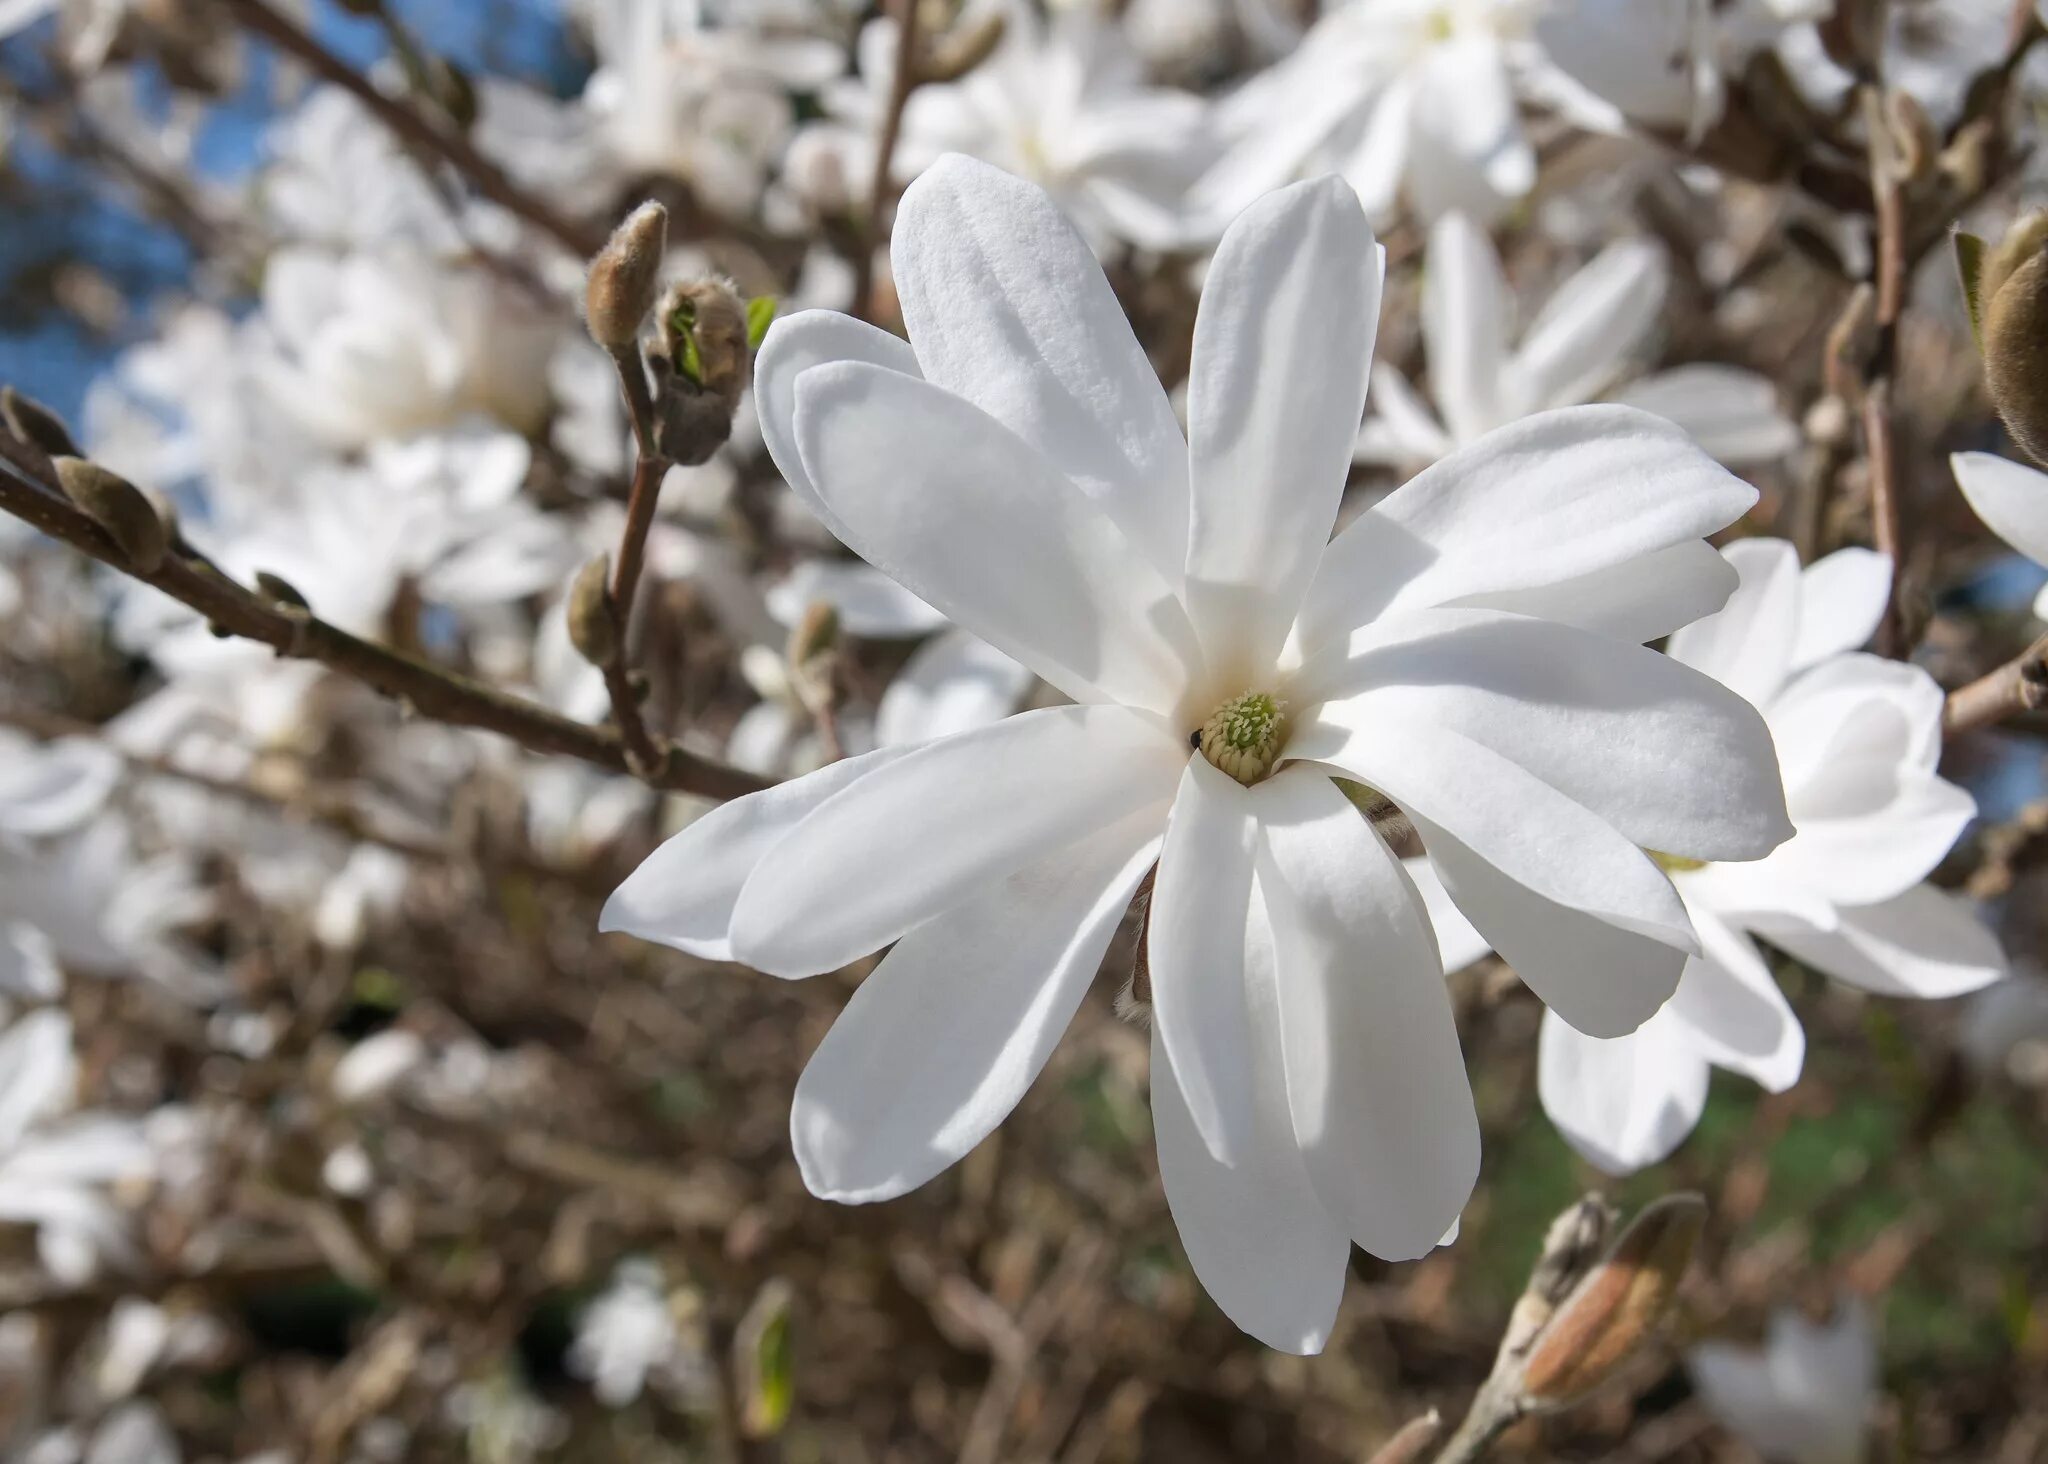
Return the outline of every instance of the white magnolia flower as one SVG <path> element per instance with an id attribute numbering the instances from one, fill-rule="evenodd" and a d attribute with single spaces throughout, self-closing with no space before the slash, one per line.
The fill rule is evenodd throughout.
<path id="1" fill-rule="evenodd" d="M 1717 679 L 1762 707 L 1776 744 L 1796 835 L 1758 863 L 1676 863 L 1674 878 L 1702 944 L 1670 1003 L 1631 1035 L 1605 1040 L 1586 1036 L 1547 1013 L 1541 1034 L 1539 1082 L 1545 1108 L 1574 1147 L 1608 1172 L 1627 1172 L 1662 1159 L 1691 1131 L 1703 1109 L 1711 1066 L 1738 1072 L 1777 1092 L 1797 1081 L 1804 1054 L 1804 1035 L 1753 938 L 1758 936 L 1830 976 L 1879 995 L 1939 998 L 1975 990 L 2001 977 L 2006 963 L 1996 941 L 1961 899 L 1923 882 L 1975 814 L 1972 797 L 1937 775 L 1943 692 L 1923 670 L 1856 651 L 1876 628 L 1890 586 L 1889 562 L 1866 550 L 1843 550 L 1801 572 L 1794 549 L 1782 540 L 1747 540 L 1725 551 L 1743 581 L 1724 610 L 1673 635 L 1670 656 Z"/>
<path id="2" fill-rule="evenodd" d="M 1834 1320 L 1826 1326 L 1812 1324 L 1794 1309 L 1780 1310 L 1772 1319 L 1761 1351 L 1718 1342 L 1694 1346 L 1687 1356 L 1687 1368 L 1703 1405 L 1723 1425 L 1774 1464 L 1861 1464 L 1866 1457 L 1864 1434 L 1878 1389 L 1877 1335 L 1868 1308 L 1859 1298 L 1847 1297 L 1838 1302 Z"/>
<path id="3" fill-rule="evenodd" d="M 779 468 L 842 541 L 1075 701 L 915 747 L 888 747 L 718 808 L 660 848 L 608 902 L 602 925 L 791 978 L 831 970 L 894 943 L 805 1069 L 791 1117 L 796 1159 L 813 1193 L 854 1203 L 896 1197 L 938 1174 L 995 1128 L 1042 1067 L 1091 982 L 1138 884 L 1152 865 L 1153 1105 L 1165 1191 L 1198 1276 L 1239 1325 L 1281 1348 L 1316 1350 L 1332 1325 L 1352 1240 L 1387 1258 L 1427 1254 L 1459 1214 L 1477 1173 L 1478 1129 L 1428 920 L 1398 861 L 1331 775 L 1364 781 L 1412 817 L 1461 904 L 1570 1019 L 1609 1036 L 1632 1029 L 1663 1003 L 1696 942 L 1676 893 L 1640 845 L 1714 858 L 1756 856 L 1789 833 L 1763 722 L 1731 692 L 1638 645 L 1721 604 L 1731 575 L 1700 536 L 1737 518 L 1755 498 L 1666 422 L 1622 407 L 1581 408 L 1521 422 L 1442 462 L 1330 538 L 1361 413 L 1379 305 L 1372 231 L 1341 179 L 1299 183 L 1256 204 L 1223 237 L 1196 321 L 1186 437 L 1084 240 L 1028 182 L 951 156 L 906 191 L 891 249 L 911 344 L 839 315 L 806 312 L 773 327 L 756 369 L 764 432 Z"/>
<path id="4" fill-rule="evenodd" d="M 652 1263 L 638 1260 L 622 1263 L 615 1271 L 611 1286 L 583 1310 L 568 1356 L 569 1370 L 590 1381 L 599 1400 L 611 1407 L 623 1407 L 637 1398 L 651 1377 L 668 1379 L 686 1373 L 689 1359 L 659 1268 Z"/>
<path id="5" fill-rule="evenodd" d="M 1462 214 L 1441 217 L 1431 230 L 1421 314 L 1430 390 L 1441 416 L 1432 415 L 1400 372 L 1382 363 L 1374 371 L 1373 412 L 1359 434 L 1358 459 L 1416 468 L 1530 413 L 1606 397 L 1656 413 L 1679 424 L 1719 460 L 1737 467 L 1780 458 L 1799 443 L 1798 429 L 1779 409 L 1773 383 L 1756 373 L 1727 365 L 1689 364 L 1622 385 L 1660 317 L 1670 274 L 1663 248 L 1648 239 L 1617 239 L 1559 287 L 1513 347 L 1507 337 L 1515 299 L 1487 233 Z"/>
<path id="6" fill-rule="evenodd" d="M 1953 454 L 1950 464 L 1960 489 L 1979 519 L 2016 552 L 2048 568 L 2048 474 L 2023 464 L 1983 452 Z M 2048 586 L 2044 586 L 2034 605 L 2035 617 L 2048 620 Z"/>
<path id="7" fill-rule="evenodd" d="M 1247 82 L 1219 106 L 1219 126 L 1229 140 L 1228 151 L 1196 188 L 1195 211 L 1219 224 L 1266 190 L 1307 173 L 1337 171 L 1353 186 L 1375 222 L 1389 221 L 1404 192 L 1413 212 L 1429 220 L 1455 208 L 1489 221 L 1533 187 L 1538 160 L 1519 118 L 1518 77 L 1541 66 L 1526 37 L 1540 6 L 1529 0 L 1346 0 L 1329 8 L 1291 54 Z"/>
<path id="8" fill-rule="evenodd" d="M 1624 122 L 1694 140 L 1720 119 L 1726 105 L 1729 82 L 1757 52 L 1768 48 L 1791 28 L 1832 15 L 1834 0 L 1554 0 L 1536 19 L 1535 33 L 1552 65 L 1614 112 L 1614 125 Z"/>
<path id="9" fill-rule="evenodd" d="M 0 1034 L 0 1224 L 34 1226 L 39 1258 L 53 1277 L 66 1286 L 85 1285 L 106 1262 L 126 1263 L 133 1255 L 126 1217 L 107 1192 L 109 1185 L 148 1178 L 155 1168 L 150 1143 L 142 1122 L 112 1113 L 72 1113 L 77 1077 L 71 1020 L 61 1011 L 44 1008 L 25 1013 Z"/>

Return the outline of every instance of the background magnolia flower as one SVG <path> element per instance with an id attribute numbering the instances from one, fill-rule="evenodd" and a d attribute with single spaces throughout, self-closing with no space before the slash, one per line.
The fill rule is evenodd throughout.
<path id="1" fill-rule="evenodd" d="M 1878 1389 L 1877 1334 L 1866 1303 L 1850 1295 L 1838 1300 L 1833 1321 L 1817 1326 L 1792 1308 L 1773 1315 L 1761 1350 L 1712 1341 L 1693 1347 L 1685 1363 L 1701 1402 L 1720 1423 L 1774 1464 L 1860 1464 L 1867 1458 L 1866 1431 Z"/>
<path id="2" fill-rule="evenodd" d="M 1776 745 L 1796 835 L 1756 863 L 1675 864 L 1673 877 L 1702 942 L 1669 1004 L 1632 1035 L 1601 1041 L 1545 1015 L 1538 1078 L 1545 1108 L 1574 1147 L 1608 1172 L 1626 1172 L 1661 1160 L 1689 1134 L 1703 1111 L 1711 1066 L 1740 1072 L 1776 1092 L 1798 1080 L 1805 1036 L 1753 935 L 1829 975 L 1876 994 L 1938 998 L 1976 990 L 2005 973 L 1998 942 L 1958 898 L 1923 882 L 1976 814 L 1971 795 L 1937 775 L 1943 694 L 1928 675 L 1914 667 L 1856 652 L 1877 627 L 1891 586 L 1888 561 L 1866 550 L 1842 550 L 1801 571 L 1793 546 L 1778 540 L 1743 540 L 1725 551 L 1743 581 L 1722 611 L 1674 634 L 1670 656 L 1714 677 L 1762 707 Z"/>
<path id="3" fill-rule="evenodd" d="M 1388 221 L 1401 195 L 1424 221 L 1458 209 L 1490 221 L 1530 190 L 1536 177 L 1536 155 L 1520 121 L 1516 75 L 1538 63 L 1523 41 L 1539 7 L 1526 0 L 1344 0 L 1328 9 L 1290 54 L 1243 84 L 1219 109 L 1218 122 L 1228 149 L 1201 181 L 1190 203 L 1194 213 L 1219 227 L 1262 192 L 1303 174 L 1333 170 L 1351 184 L 1375 222 Z"/>
<path id="4" fill-rule="evenodd" d="M 1373 408 L 1359 435 L 1358 459 L 1417 468 L 1521 416 L 1604 397 L 1630 404 L 1675 421 L 1721 462 L 1738 467 L 1781 458 L 1797 445 L 1800 434 L 1778 407 L 1776 390 L 1767 378 L 1739 368 L 1694 363 L 1623 384 L 1663 313 L 1670 269 L 1662 247 L 1647 239 L 1618 239 L 1558 287 L 1512 349 L 1507 338 L 1515 302 L 1498 257 L 1484 231 L 1461 213 L 1442 216 L 1431 229 L 1421 317 L 1430 390 L 1441 416 L 1432 415 L 1400 372 L 1383 363 L 1375 367 Z"/>
<path id="5" fill-rule="evenodd" d="M 1007 1115 L 1059 1039 L 1147 868 L 1159 866 L 1149 914 L 1153 1106 L 1165 1192 L 1198 1277 L 1238 1324 L 1277 1347 L 1313 1352 L 1328 1336 L 1352 1240 L 1389 1258 L 1426 1254 L 1458 1217 L 1477 1170 L 1477 1128 L 1426 912 L 1398 861 L 1331 774 L 1366 780 L 1412 818 L 1472 918 L 1528 957 L 1523 975 L 1574 1020 L 1609 1034 L 1637 1026 L 1667 997 L 1695 940 L 1674 891 L 1637 843 L 1715 855 L 1759 855 L 1787 832 L 1765 728 L 1739 697 L 1634 644 L 1720 604 L 1728 574 L 1698 536 L 1738 516 L 1754 497 L 1665 423 L 1621 407 L 1548 414 L 1453 455 L 1326 542 L 1344 485 L 1378 319 L 1375 243 L 1354 194 L 1335 178 L 1293 186 L 1255 205 L 1224 236 L 1198 314 L 1185 438 L 1083 240 L 1035 187 L 958 156 L 933 167 L 904 195 L 892 251 L 911 344 L 823 312 L 778 321 L 756 369 L 764 434 L 785 476 L 835 535 L 923 599 L 1077 700 L 912 748 L 884 748 L 716 809 L 666 845 L 611 897 L 602 925 L 792 978 L 831 969 L 895 941 L 806 1068 L 791 1114 L 797 1162 L 815 1194 L 857 1202 L 900 1196 L 960 1158 Z"/>

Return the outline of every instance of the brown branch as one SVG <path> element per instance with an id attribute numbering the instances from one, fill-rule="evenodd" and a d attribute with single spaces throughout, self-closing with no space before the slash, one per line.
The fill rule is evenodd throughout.
<path id="1" fill-rule="evenodd" d="M 1900 318 L 1903 312 L 1907 279 L 1906 224 L 1900 163 L 1880 88 L 1872 84 L 1863 89 L 1864 122 L 1868 136 L 1870 178 L 1876 204 L 1875 337 L 1862 410 L 1875 548 L 1889 559 L 1894 573 L 1877 636 L 1880 653 L 1896 657 L 1905 651 L 1897 599 L 1903 568 L 1898 472 L 1892 406 Z"/>
<path id="2" fill-rule="evenodd" d="M 401 703 L 431 721 L 495 732 L 534 752 L 572 757 L 615 772 L 629 773 L 656 788 L 726 800 L 767 786 L 758 776 L 669 747 L 654 766 L 631 768 L 622 736 L 612 729 L 587 725 L 424 660 L 363 640 L 299 608 L 270 601 L 181 552 L 169 555 L 155 572 L 137 573 L 111 538 L 88 516 L 54 491 L 32 452 L 0 436 L 0 453 L 11 471 L 0 471 L 0 510 L 152 586 L 203 615 L 217 632 L 263 643 L 282 656 L 314 661 Z"/>
<path id="3" fill-rule="evenodd" d="M 594 254 L 605 243 L 602 232 L 564 215 L 514 182 L 505 171 L 460 133 L 378 90 L 356 69 L 263 0 L 217 0 L 244 29 L 269 41 L 322 79 L 347 91 L 400 139 L 413 148 L 443 162 L 462 174 L 478 193 L 552 237 L 562 247 L 581 258 Z"/>
<path id="4" fill-rule="evenodd" d="M 873 319 L 874 252 L 884 237 L 881 219 L 891 191 L 893 160 L 907 103 L 920 81 L 920 7 L 916 0 L 900 0 L 891 8 L 898 22 L 898 36 L 889 98 L 877 144 L 870 184 L 867 213 L 854 264 L 856 278 L 851 312 L 860 320 Z"/>
<path id="5" fill-rule="evenodd" d="M 2048 706 L 2048 637 L 2043 637 L 2012 661 L 1947 695 L 1943 720 L 1944 735 L 1951 737 Z"/>

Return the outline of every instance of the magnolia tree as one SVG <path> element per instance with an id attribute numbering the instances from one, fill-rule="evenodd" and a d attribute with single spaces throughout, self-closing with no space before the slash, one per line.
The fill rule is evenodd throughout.
<path id="1" fill-rule="evenodd" d="M 84 375 L 13 348 L 0 428 L 0 1451 L 26 1461 L 581 1459 L 1069 1461 L 2036 1458 L 2048 1431 L 2040 1384 L 2047 1147 L 2048 637 L 2048 230 L 2032 156 L 2048 25 L 2027 0 L 561 0 L 20 0 L 0 6 L 10 326 L 91 341 Z M 67 224 L 79 198 L 173 251 L 172 279 L 139 286 Z"/>

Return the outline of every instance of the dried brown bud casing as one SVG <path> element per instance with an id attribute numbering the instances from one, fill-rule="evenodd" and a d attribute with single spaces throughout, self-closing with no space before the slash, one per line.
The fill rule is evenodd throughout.
<path id="1" fill-rule="evenodd" d="M 1565 1407 L 1607 1381 L 1647 1342 L 1669 1307 L 1688 1268 L 1704 1224 L 1707 1206 L 1698 1195 L 1684 1194 L 1661 1199 L 1643 1210 L 1610 1252 L 1578 1284 L 1563 1301 L 1531 1349 L 1523 1372 L 1522 1393 L 1532 1409 Z"/>
<path id="2" fill-rule="evenodd" d="M 658 295 L 660 273 L 666 250 L 668 217 L 665 207 L 651 200 L 638 206 L 618 227 L 602 250 L 591 261 L 586 282 L 585 317 L 589 333 L 598 344 L 612 351 L 631 350 Z"/>
<path id="3" fill-rule="evenodd" d="M 661 306 L 661 346 L 680 378 L 735 406 L 751 379 L 751 353 L 747 305 L 729 281 L 715 279 L 681 282 L 671 288 Z"/>
<path id="4" fill-rule="evenodd" d="M 138 487 L 101 466 L 77 457 L 60 456 L 53 459 L 60 485 L 67 496 L 113 540 L 129 566 L 142 575 L 152 575 L 162 567 L 169 548 L 170 535 L 162 512 Z"/>
<path id="5" fill-rule="evenodd" d="M 1980 283 L 1986 383 L 1997 410 L 2016 443 L 2034 461 L 2048 465 L 2048 211 L 2021 220 L 1986 258 Z"/>
<path id="6" fill-rule="evenodd" d="M 600 554 L 584 564 L 572 583 L 566 603 L 566 619 L 571 642 L 583 658 L 600 668 L 610 666 L 617 660 L 620 650 L 619 624 L 608 583 L 609 567 L 608 556 Z"/>

